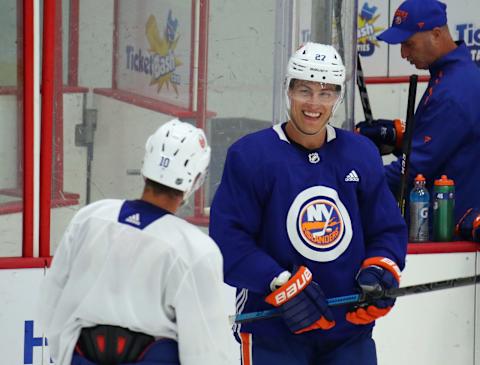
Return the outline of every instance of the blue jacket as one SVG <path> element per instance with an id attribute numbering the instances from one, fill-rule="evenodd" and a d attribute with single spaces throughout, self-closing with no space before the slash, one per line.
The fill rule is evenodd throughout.
<path id="1" fill-rule="evenodd" d="M 433 181 L 445 174 L 455 182 L 456 199 L 455 204 L 455 222 L 459 219 L 470 206 L 480 207 L 480 168 L 477 164 L 480 157 L 480 70 L 472 60 L 470 53 L 464 43 L 460 43 L 457 48 L 432 64 L 430 68 L 431 77 L 427 89 L 419 103 L 415 115 L 415 126 L 413 134 L 409 170 L 409 187 L 412 187 L 414 177 L 421 172 L 427 180 L 427 187 L 432 192 Z M 399 188 L 400 176 L 400 159 L 385 167 L 385 172 L 388 183 L 393 192 L 397 192 Z"/>
<path id="2" fill-rule="evenodd" d="M 397 205 L 386 183 L 381 160 L 376 147 L 364 136 L 327 126 L 327 142 L 319 150 L 307 150 L 289 141 L 280 125 L 245 136 L 229 148 L 222 178 L 211 207 L 210 234 L 219 246 L 224 258 L 224 276 L 227 283 L 237 288 L 237 313 L 243 313 L 273 308 L 263 300 L 270 291 L 269 285 L 273 278 L 286 269 L 291 271 L 294 265 L 306 265 L 312 272 L 314 281 L 318 282 L 328 298 L 356 293 L 355 277 L 363 261 L 369 257 L 381 256 L 390 258 L 403 268 L 406 252 L 407 236 L 406 227 Z M 370 330 L 372 326 L 355 326 L 345 320 L 347 306 L 332 307 L 337 325 L 333 329 L 326 331 L 318 330 L 305 333 L 297 336 L 331 339 L 335 341 Z M 241 331 L 276 336 L 291 334 L 282 319 L 276 318 L 242 325 Z"/>

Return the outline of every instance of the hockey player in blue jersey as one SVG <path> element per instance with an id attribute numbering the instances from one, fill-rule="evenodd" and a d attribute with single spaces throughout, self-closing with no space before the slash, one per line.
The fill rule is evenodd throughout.
<path id="1" fill-rule="evenodd" d="M 187 123 L 174 119 L 161 126 L 146 142 L 142 174 L 146 182 L 141 199 L 133 200 L 106 199 L 95 202 L 81 209 L 71 221 L 56 252 L 42 288 L 39 316 L 46 331 L 51 355 L 56 365 L 102 365 L 106 364 L 169 365 L 229 365 L 235 363 L 235 349 L 229 335 L 228 315 L 222 299 L 224 290 L 221 254 L 214 241 L 196 227 L 174 215 L 178 208 L 203 181 L 210 161 L 210 150 L 203 131 Z"/>
<path id="2" fill-rule="evenodd" d="M 244 136 L 229 148 L 222 178 L 211 207 L 210 233 L 221 249 L 224 259 L 224 276 L 227 283 L 237 288 L 237 313 L 254 312 L 278 307 L 282 317 L 234 326 L 235 336 L 242 346 L 242 364 L 267 365 L 376 365 L 376 354 L 372 331 L 376 319 L 388 313 L 395 300 L 370 299 L 366 305 L 328 307 L 325 299 L 362 291 L 371 295 L 399 285 L 400 273 L 405 263 L 407 236 L 406 227 L 397 205 L 385 181 L 381 159 L 374 144 L 365 137 L 330 126 L 328 122 L 341 102 L 344 94 L 345 72 L 341 57 L 332 46 L 307 42 L 289 60 L 285 81 L 288 122 Z"/>
<path id="3" fill-rule="evenodd" d="M 480 179 L 480 171 L 477 167 L 480 150 L 480 105 L 478 98 L 480 87 L 480 69 L 473 61 L 469 50 L 463 41 L 454 42 L 448 28 L 447 22 L 446 5 L 436 0 L 407 0 L 402 3 L 396 11 L 391 27 L 379 35 L 378 39 L 390 44 L 401 44 L 401 56 L 418 69 L 429 70 L 430 78 L 427 88 L 420 101 L 415 113 L 415 128 L 413 132 L 408 181 L 412 185 L 415 176 L 420 173 L 426 177 L 428 189 L 432 189 L 434 180 L 445 174 L 455 182 L 455 219 L 457 223 L 469 208 L 480 207 L 480 191 L 477 186 Z M 357 126 L 358 132 L 372 139 L 382 150 L 393 151 L 392 146 L 401 146 L 402 132 L 401 128 L 395 128 L 395 121 L 381 119 L 372 123 L 360 122 Z M 387 182 L 394 193 L 398 192 L 400 184 L 401 161 L 398 159 L 385 167 Z"/>

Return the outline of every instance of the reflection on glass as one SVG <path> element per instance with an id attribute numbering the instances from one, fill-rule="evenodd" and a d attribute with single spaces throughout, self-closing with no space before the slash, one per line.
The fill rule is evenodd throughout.
<path id="1" fill-rule="evenodd" d="M 17 0 L 4 0 L 1 7 L 0 18 L 0 152 L 1 159 L 0 168 L 0 257 L 20 256 L 22 244 L 22 202 L 21 197 L 22 175 L 22 153 L 21 126 L 22 94 L 17 92 L 17 86 L 22 84 L 21 76 L 17 73 L 21 69 L 22 55 L 21 51 L 22 47 L 22 24 L 20 18 L 17 14 Z"/>

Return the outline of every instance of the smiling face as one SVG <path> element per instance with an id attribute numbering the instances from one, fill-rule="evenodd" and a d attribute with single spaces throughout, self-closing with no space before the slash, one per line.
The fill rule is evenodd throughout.
<path id="1" fill-rule="evenodd" d="M 325 136 L 325 128 L 332 114 L 333 108 L 340 96 L 340 87 L 336 85 L 322 83 L 302 80 L 293 80 L 288 91 L 288 95 L 290 102 L 290 120 L 287 126 L 287 131 L 290 137 L 296 142 L 308 148 L 316 148 L 323 143 Z"/>

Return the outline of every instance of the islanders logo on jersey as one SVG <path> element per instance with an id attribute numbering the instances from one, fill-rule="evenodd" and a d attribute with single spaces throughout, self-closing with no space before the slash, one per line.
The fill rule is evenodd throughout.
<path id="1" fill-rule="evenodd" d="M 337 191 L 331 188 L 323 186 L 316 186 L 307 189 L 298 194 L 290 208 L 287 217 L 287 231 L 291 242 L 295 249 L 306 258 L 320 262 L 332 261 L 341 255 L 347 248 L 350 243 L 352 236 L 352 230 L 350 217 L 345 207 L 338 197 Z"/>

